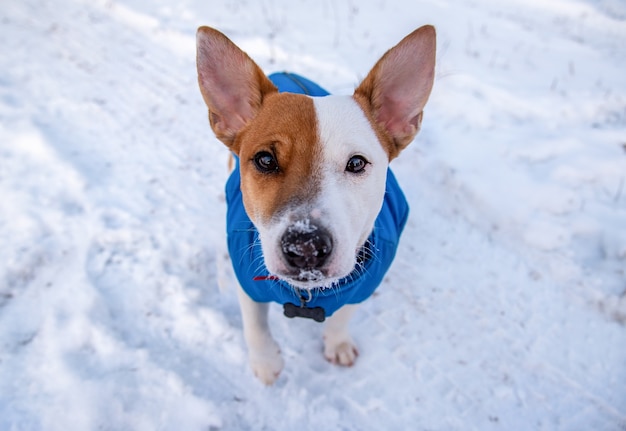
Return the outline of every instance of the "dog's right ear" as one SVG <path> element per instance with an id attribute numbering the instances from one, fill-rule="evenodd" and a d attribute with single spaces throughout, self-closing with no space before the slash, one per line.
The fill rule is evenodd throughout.
<path id="1" fill-rule="evenodd" d="M 413 139 L 420 128 L 424 108 L 433 86 L 435 71 L 436 34 L 434 27 L 427 25 L 419 28 L 407 36 L 399 43 L 384 54 L 355 91 L 355 96 L 371 114 L 379 127 L 388 135 L 392 142 L 388 149 L 390 160 L 397 156 Z"/>
<path id="2" fill-rule="evenodd" d="M 237 154 L 239 149 L 234 147 L 234 142 L 238 132 L 256 115 L 262 104 L 265 96 L 270 93 L 277 92 L 276 88 L 249 56 L 241 50 L 222 33 L 212 28 L 203 26 L 197 30 L 197 60 L 198 80 L 201 92 L 209 111 L 209 120 L 215 135 L 233 151 Z"/>

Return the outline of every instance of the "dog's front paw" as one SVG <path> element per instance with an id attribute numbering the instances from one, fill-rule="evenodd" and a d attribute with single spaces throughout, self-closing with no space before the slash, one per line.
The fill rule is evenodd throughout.
<path id="1" fill-rule="evenodd" d="M 266 385 L 270 385 L 275 382 L 283 368 L 284 362 L 282 358 L 278 344 L 273 340 L 261 349 L 250 350 L 249 355 L 249 359 L 250 365 L 256 377 Z"/>
<path id="2" fill-rule="evenodd" d="M 359 353 L 357 348 L 351 339 L 332 340 L 330 336 L 325 338 L 324 357 L 330 362 L 337 365 L 346 366 L 353 366 Z"/>

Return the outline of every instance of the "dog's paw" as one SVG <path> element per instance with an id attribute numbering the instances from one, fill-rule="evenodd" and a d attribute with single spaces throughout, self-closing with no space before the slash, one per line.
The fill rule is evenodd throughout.
<path id="1" fill-rule="evenodd" d="M 272 342 L 262 349 L 257 349 L 249 351 L 249 362 L 253 372 L 258 379 L 266 385 L 270 385 L 275 382 L 283 368 L 284 362 L 278 344 L 272 340 Z"/>
<path id="2" fill-rule="evenodd" d="M 327 338 L 325 339 L 324 356 L 328 361 L 334 364 L 344 366 L 353 366 L 359 353 L 357 348 L 351 339 L 344 340 L 340 340 L 333 342 Z"/>

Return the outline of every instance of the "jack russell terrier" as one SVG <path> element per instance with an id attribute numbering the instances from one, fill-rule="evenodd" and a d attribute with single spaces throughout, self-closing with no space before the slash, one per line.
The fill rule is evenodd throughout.
<path id="1" fill-rule="evenodd" d="M 324 355 L 330 362 L 346 366 L 353 365 L 358 353 L 347 327 L 356 305 L 369 297 L 381 282 L 395 255 L 400 235 L 408 215 L 408 205 L 388 165 L 414 138 L 420 128 L 424 108 L 433 86 L 436 43 L 435 28 L 424 25 L 407 36 L 380 59 L 351 96 L 332 96 L 316 84 L 298 75 L 279 72 L 268 77 L 251 59 L 223 34 L 209 27 L 199 27 L 197 34 L 197 65 L 200 90 L 209 111 L 209 122 L 215 134 L 234 154 L 235 165 L 226 186 L 228 249 L 239 284 L 239 299 L 250 364 L 256 376 L 266 384 L 273 384 L 284 366 L 280 350 L 268 327 L 268 302 L 282 303 L 286 317 L 308 317 L 320 322 L 327 319 L 324 331 Z"/>

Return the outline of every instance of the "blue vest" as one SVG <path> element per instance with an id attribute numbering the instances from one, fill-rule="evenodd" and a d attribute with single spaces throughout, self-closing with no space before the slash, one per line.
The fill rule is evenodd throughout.
<path id="1" fill-rule="evenodd" d="M 394 258 L 400 237 L 408 216 L 409 208 L 405 198 L 392 172 L 388 170 L 383 206 L 375 222 L 374 228 L 358 258 L 359 262 L 351 274 L 337 282 L 333 287 L 308 291 L 297 289 L 287 283 L 272 276 L 265 267 L 258 232 L 245 212 L 240 187 L 240 175 L 238 158 L 236 165 L 226 184 L 227 214 L 227 231 L 228 247 L 235 273 L 240 284 L 245 291 L 255 302 L 276 302 L 282 304 L 292 304 L 305 310 L 322 309 L 325 317 L 330 316 L 343 305 L 360 303 L 369 297 L 382 281 Z M 325 96 L 330 94 L 314 83 L 298 75 L 282 72 L 268 76 L 281 92 L 289 92 L 314 96 Z M 288 315 L 287 305 L 284 313 Z"/>

